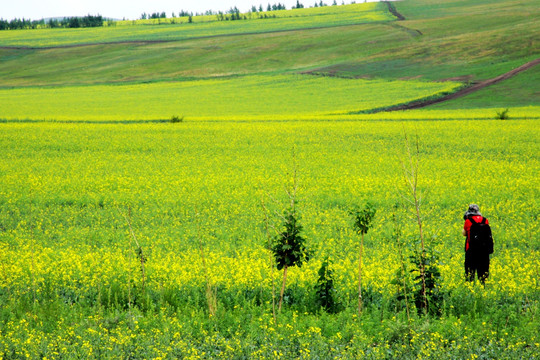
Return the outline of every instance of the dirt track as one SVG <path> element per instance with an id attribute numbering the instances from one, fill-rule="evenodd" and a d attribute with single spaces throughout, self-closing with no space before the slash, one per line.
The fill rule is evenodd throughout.
<path id="1" fill-rule="evenodd" d="M 393 14 L 398 20 L 406 20 L 404 16 L 397 11 L 395 7 L 392 3 L 388 1 L 384 1 L 388 7 L 389 12 Z"/>
<path id="2" fill-rule="evenodd" d="M 430 105 L 455 99 L 464 96 L 482 89 L 486 87 L 508 79 L 528 69 L 540 64 L 540 58 L 538 58 L 497 77 L 473 84 L 454 93 L 436 99 L 424 101 L 421 100 L 375 112 L 405 110 L 422 108 Z"/>

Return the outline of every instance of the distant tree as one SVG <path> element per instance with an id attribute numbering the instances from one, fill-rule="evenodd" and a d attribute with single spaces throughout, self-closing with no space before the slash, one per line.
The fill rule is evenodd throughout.
<path id="1" fill-rule="evenodd" d="M 68 21 L 68 27 L 71 28 L 79 28 L 81 27 L 81 23 L 78 17 L 70 17 Z"/>
<path id="2" fill-rule="evenodd" d="M 79 18 L 80 27 L 98 27 L 103 26 L 103 17 L 100 15 L 95 16 L 89 15 L 86 16 L 81 18 Z"/>
<path id="3" fill-rule="evenodd" d="M 31 23 L 31 27 L 32 29 L 36 29 L 41 26 L 43 26 L 45 25 L 45 21 L 42 19 L 40 20 L 33 20 Z"/>
<path id="4" fill-rule="evenodd" d="M 24 19 L 12 19 L 8 24 L 6 21 L 7 25 L 7 29 L 15 30 L 16 29 L 23 29 L 32 28 L 32 21 L 28 19 L 29 20 L 22 18 Z"/>
<path id="5" fill-rule="evenodd" d="M 269 4 L 268 3 L 267 10 L 268 11 L 272 11 L 272 6 Z"/>
<path id="6" fill-rule="evenodd" d="M 142 20 L 146 20 L 147 18 L 147 14 L 146 13 L 142 13 L 141 18 Z"/>
<path id="7" fill-rule="evenodd" d="M 230 16 L 230 20 L 240 20 L 241 18 L 239 9 L 236 7 L 232 8 L 227 12 L 232 16 Z"/>
<path id="8" fill-rule="evenodd" d="M 56 28 L 60 27 L 60 24 L 57 19 L 51 19 L 53 18 L 49 19 L 48 24 L 49 28 Z"/>
<path id="9" fill-rule="evenodd" d="M 261 3 L 259 7 L 259 12 L 263 12 L 263 8 Z"/>

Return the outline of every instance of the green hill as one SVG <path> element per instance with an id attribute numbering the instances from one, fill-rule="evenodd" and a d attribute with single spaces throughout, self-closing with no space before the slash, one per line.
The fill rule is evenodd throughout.
<path id="1" fill-rule="evenodd" d="M 368 79 L 439 81 L 453 80 L 465 84 L 495 77 L 539 57 L 540 9 L 534 1 L 510 0 L 483 1 L 461 0 L 408 0 L 392 3 L 371 3 L 271 12 L 277 17 L 265 18 L 253 15 L 241 21 L 218 21 L 211 17 L 194 17 L 193 24 L 180 20 L 175 24 L 149 25 L 142 22 L 119 22 L 118 26 L 87 29 L 47 29 L 0 32 L 0 87 L 7 88 L 35 86 L 62 86 L 108 84 L 127 84 L 202 79 L 265 74 L 304 73 Z M 540 105 L 537 82 L 528 80 L 526 75 L 504 85 L 505 91 L 489 93 L 489 102 L 468 100 L 467 107 L 486 107 Z"/>
<path id="2" fill-rule="evenodd" d="M 246 20 L 220 21 L 214 16 L 145 21 L 120 22 L 98 29 L 43 29 L 0 32 L 0 359 L 527 359 L 540 355 L 539 311 L 540 227 L 540 151 L 540 64 L 540 29 L 538 0 L 405 0 L 391 3 L 372 3 L 246 14 Z M 495 244 L 486 281 L 465 281 L 463 215 L 471 203 L 478 204 L 491 225 Z M 298 258 L 305 244 L 310 261 L 277 270 L 276 254 Z M 371 209 L 377 209 L 366 235 L 362 225 Z M 420 109 L 411 106 L 462 96 Z M 301 237 L 301 243 L 275 241 Z"/>

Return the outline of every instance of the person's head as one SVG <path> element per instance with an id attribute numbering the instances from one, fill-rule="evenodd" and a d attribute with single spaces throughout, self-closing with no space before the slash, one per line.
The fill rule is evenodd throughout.
<path id="1" fill-rule="evenodd" d="M 465 219 L 469 216 L 474 216 L 479 215 L 481 216 L 480 210 L 478 205 L 476 204 L 470 204 L 467 211 L 466 211 L 464 215 L 464 219 Z"/>

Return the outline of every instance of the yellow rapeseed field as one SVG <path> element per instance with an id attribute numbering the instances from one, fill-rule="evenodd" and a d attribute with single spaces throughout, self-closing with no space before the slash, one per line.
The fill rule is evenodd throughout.
<path id="1" fill-rule="evenodd" d="M 538 352 L 538 333 L 531 330 L 538 324 L 533 315 L 538 305 L 539 234 L 538 221 L 538 132 L 533 120 L 486 121 L 391 121 L 271 122 L 185 122 L 177 124 L 106 124 L 2 123 L 1 144 L 5 161 L 0 164 L 0 272 L 3 322 L 0 339 L 0 356 L 6 358 L 44 355 L 48 358 L 133 356 L 159 358 L 203 358 L 214 357 L 291 358 L 293 347 L 278 344 L 299 344 L 295 357 L 310 358 L 312 353 L 353 358 L 368 352 L 372 358 L 386 358 L 390 349 L 396 356 L 414 353 L 423 358 L 436 357 L 441 345 L 457 357 L 472 355 L 469 340 L 499 356 Z M 405 309 L 396 303 L 397 285 L 393 282 L 400 264 L 391 216 L 405 189 L 403 181 L 404 134 L 418 135 L 420 147 L 419 187 L 425 192 L 424 228 L 430 247 L 439 252 L 440 286 L 445 295 L 444 316 L 425 331 L 419 325 L 403 336 Z M 280 229 L 280 213 L 288 202 L 285 190 L 296 167 L 300 218 L 313 258 L 303 268 L 290 268 L 287 307 L 278 325 L 273 323 L 271 311 L 272 278 L 277 285 L 282 273 L 271 269 L 261 199 L 270 211 L 270 225 Z M 374 225 L 366 237 L 364 267 L 366 314 L 361 319 L 350 309 L 331 319 L 311 311 L 313 289 L 322 260 L 328 255 L 335 275 L 335 294 L 343 306 L 354 309 L 358 259 L 358 238 L 347 210 L 368 198 L 378 208 Z M 477 202 L 492 224 L 496 243 L 487 287 L 463 282 L 463 240 L 461 233 L 463 211 L 470 202 Z M 208 280 L 216 290 L 219 320 L 208 319 L 203 289 Z M 417 228 L 401 209 L 402 240 L 416 246 Z M 134 233 L 144 256 L 144 273 L 124 215 L 130 211 Z M 207 275 L 201 260 L 201 247 L 206 259 Z M 227 326 L 231 332 L 224 336 L 219 326 Z M 412 323 L 423 323 L 415 315 Z M 407 342 L 394 340 L 406 336 Z"/>

